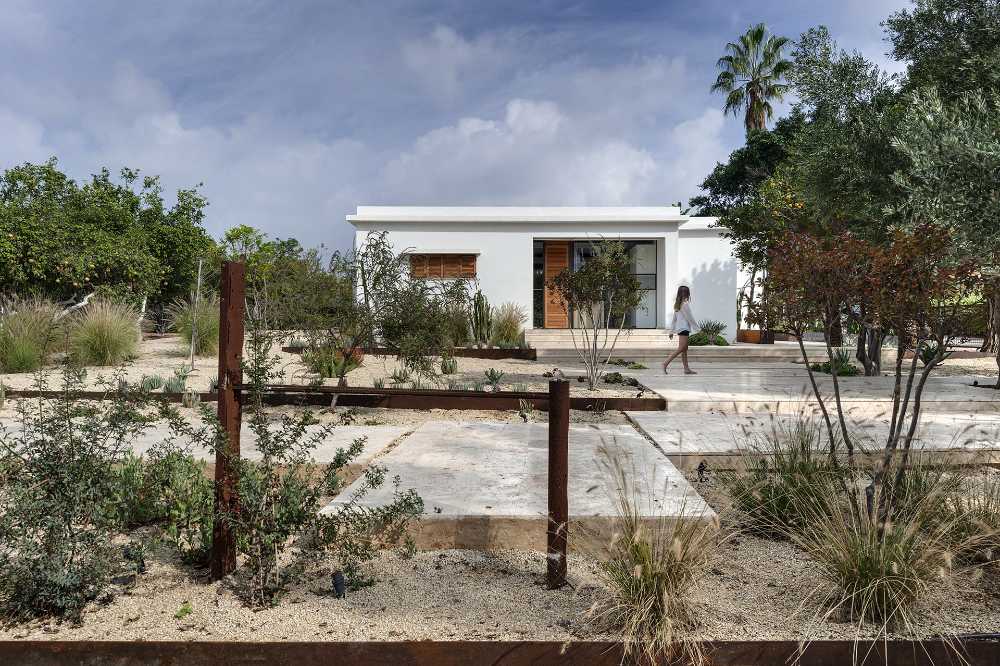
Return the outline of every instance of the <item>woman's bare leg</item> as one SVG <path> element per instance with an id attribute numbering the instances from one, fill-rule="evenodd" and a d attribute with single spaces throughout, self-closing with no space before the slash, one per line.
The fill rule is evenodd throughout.
<path id="1" fill-rule="evenodd" d="M 664 373 L 666 373 L 669 365 L 677 356 L 681 354 L 681 350 L 682 349 L 678 348 L 664 361 L 662 365 Z"/>
<path id="2" fill-rule="evenodd" d="M 685 373 L 686 374 L 698 374 L 690 368 L 688 361 L 688 340 L 686 335 L 683 340 L 680 344 L 680 350 Z"/>

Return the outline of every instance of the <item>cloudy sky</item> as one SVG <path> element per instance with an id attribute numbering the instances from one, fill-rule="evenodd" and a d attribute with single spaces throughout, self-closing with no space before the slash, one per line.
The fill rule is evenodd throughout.
<path id="1" fill-rule="evenodd" d="M 812 25 L 826 24 L 843 47 L 859 50 L 893 70 L 879 22 L 907 0 L 610 0 L 602 2 L 579 0 L 441 0 L 170 2 L 0 0 L 0 167 L 56 156 L 70 175 L 83 179 L 104 165 L 115 171 L 126 165 L 162 177 L 167 192 L 201 183 L 210 203 L 206 225 L 214 235 L 237 223 L 253 224 L 278 237 L 296 236 L 305 244 L 341 247 L 351 242 L 344 216 L 360 204 L 659 205 L 688 199 L 711 168 L 742 142 L 741 119 L 721 115 L 722 97 L 708 92 L 723 45 L 755 21 L 793 38 Z"/>

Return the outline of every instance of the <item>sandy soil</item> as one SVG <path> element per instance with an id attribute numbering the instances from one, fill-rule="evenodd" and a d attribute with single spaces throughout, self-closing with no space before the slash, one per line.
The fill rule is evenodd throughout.
<path id="1" fill-rule="evenodd" d="M 429 421 L 445 421 L 466 422 L 471 421 L 516 423 L 525 420 L 518 411 L 485 410 L 417 410 L 351 407 L 339 407 L 332 409 L 321 409 L 317 413 L 320 422 L 361 425 L 416 425 Z M 614 411 L 594 412 L 579 410 L 570 410 L 570 423 L 631 424 L 622 411 Z M 547 422 L 547 416 L 543 411 L 534 410 L 524 415 L 529 422 Z M 297 408 L 274 408 L 275 414 L 287 409 L 289 414 Z"/>
<path id="2" fill-rule="evenodd" d="M 205 572 L 193 572 L 169 560 L 149 561 L 149 572 L 139 578 L 135 586 L 106 605 L 92 605 L 80 626 L 41 622 L 1 629 L 0 638 L 130 640 L 404 640 L 408 639 L 553 640 L 596 636 L 586 623 L 586 612 L 597 597 L 588 563 L 577 559 L 570 562 L 569 577 L 574 586 L 551 592 L 544 588 L 545 559 L 542 554 L 516 551 L 481 552 L 456 550 L 422 552 L 409 559 L 396 552 L 385 552 L 372 566 L 378 582 L 370 587 L 348 592 L 345 599 L 333 598 L 329 570 L 317 570 L 292 588 L 277 607 L 256 612 L 243 606 L 226 582 L 214 584 L 202 582 Z M 192 611 L 183 617 L 176 617 L 186 602 Z"/>
<path id="3" fill-rule="evenodd" d="M 978 358 L 952 358 L 945 361 L 942 365 L 935 369 L 935 374 L 943 376 L 974 375 L 996 378 L 998 370 L 995 358 L 991 357 L 982 357 Z"/>
<path id="4" fill-rule="evenodd" d="M 486 382 L 484 372 L 492 367 L 504 373 L 501 385 L 504 390 L 548 391 L 548 380 L 542 373 L 554 370 L 550 364 L 524 360 L 490 360 L 458 357 L 458 373 L 438 377 L 438 384 L 428 381 L 423 382 L 427 388 L 447 388 L 450 381 L 471 389 L 476 382 Z M 168 336 L 143 340 L 138 357 L 129 362 L 124 369 L 127 380 L 137 382 L 144 376 L 158 375 L 166 379 L 188 364 L 189 358 L 186 349 L 178 336 Z M 394 356 L 367 356 L 362 366 L 350 372 L 347 377 L 349 386 L 373 386 L 376 379 L 382 379 L 386 387 L 392 387 L 389 377 L 399 366 Z M 279 368 L 284 375 L 282 383 L 307 384 L 314 378 L 303 365 L 298 355 L 281 351 L 281 344 L 276 344 L 271 352 L 280 358 Z M 193 371 L 188 378 L 187 387 L 192 390 L 207 391 L 212 380 L 217 377 L 218 361 L 213 357 L 196 357 Z M 570 384 L 573 396 L 630 397 L 637 395 L 639 389 L 605 384 L 593 391 L 589 390 L 584 382 L 575 381 Z M 37 380 L 36 373 L 0 373 L 0 379 L 6 387 L 20 389 L 35 388 Z M 101 377 L 109 378 L 117 368 L 93 366 L 87 368 L 86 386 L 97 389 Z M 58 367 L 51 367 L 44 373 L 50 387 L 59 387 L 60 379 Z M 568 378 L 575 379 L 582 374 L 579 368 L 562 368 Z M 337 380 L 327 379 L 324 384 L 335 385 Z M 613 366 L 609 370 L 621 370 Z"/>

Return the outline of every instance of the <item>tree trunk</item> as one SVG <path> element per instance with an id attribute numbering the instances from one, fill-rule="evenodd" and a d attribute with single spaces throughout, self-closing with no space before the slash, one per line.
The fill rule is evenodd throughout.
<path id="1" fill-rule="evenodd" d="M 987 308 L 986 330 L 984 336 L 984 341 L 979 351 L 986 353 L 991 353 L 1000 351 L 1000 325 L 996 322 L 1000 321 L 1000 280 L 992 283 L 988 283 L 986 288 L 987 292 L 986 298 Z"/>

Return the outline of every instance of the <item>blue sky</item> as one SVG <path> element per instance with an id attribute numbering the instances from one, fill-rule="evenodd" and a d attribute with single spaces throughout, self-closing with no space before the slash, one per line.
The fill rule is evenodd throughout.
<path id="1" fill-rule="evenodd" d="M 808 27 L 825 23 L 844 49 L 857 49 L 894 72 L 902 68 L 888 58 L 880 21 L 908 3 L 903 0 L 598 2 L 541 0 L 507 2 L 479 0 L 338 2 L 47 2 L 39 0 L 3 0 L 0 28 L 0 167 L 57 156 L 68 173 L 80 179 L 106 165 L 114 171 L 128 165 L 162 177 L 167 192 L 201 183 L 210 203 L 206 225 L 215 236 L 236 223 L 254 224 L 276 237 L 296 236 L 307 245 L 346 246 L 351 240 L 344 216 L 358 204 L 523 205 L 655 205 L 687 200 L 710 169 L 743 141 L 741 120 L 721 113 L 722 97 L 708 92 L 723 45 L 755 22 L 763 21 L 775 32 L 794 38 Z"/>

